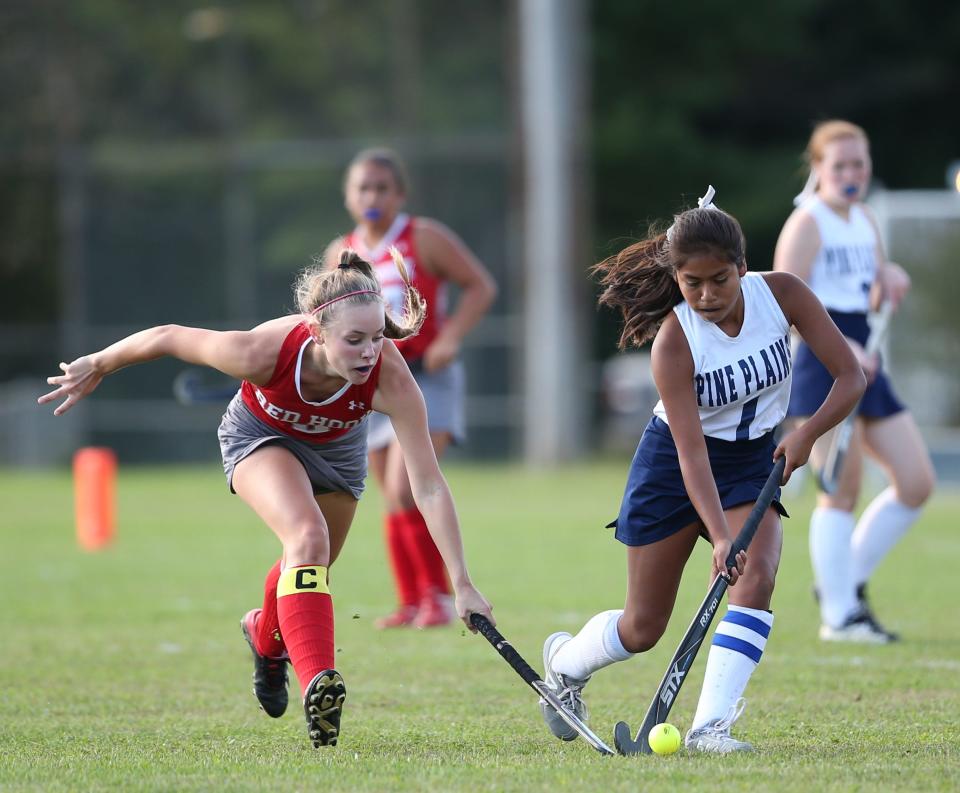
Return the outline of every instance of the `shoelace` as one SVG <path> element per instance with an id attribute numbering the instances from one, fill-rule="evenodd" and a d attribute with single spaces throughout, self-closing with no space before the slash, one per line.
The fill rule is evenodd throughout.
<path id="1" fill-rule="evenodd" d="M 725 716 L 713 724 L 705 727 L 704 731 L 710 732 L 719 735 L 725 735 L 729 736 L 730 729 L 740 716 L 745 708 L 746 702 L 745 698 L 741 697 L 732 705 Z"/>
<path id="2" fill-rule="evenodd" d="M 558 697 L 563 704 L 574 713 L 579 713 L 576 704 L 579 700 L 580 706 L 580 710 L 585 712 L 586 708 L 580 697 L 581 692 L 587 681 L 583 681 L 576 684 L 569 684 L 563 676 L 559 675 L 557 677 L 564 686 L 559 693 Z"/>

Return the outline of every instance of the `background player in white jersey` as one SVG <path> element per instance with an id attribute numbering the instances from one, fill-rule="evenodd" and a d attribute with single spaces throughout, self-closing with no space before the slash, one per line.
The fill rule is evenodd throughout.
<path id="1" fill-rule="evenodd" d="M 641 439 L 631 467 L 616 526 L 616 538 L 627 546 L 628 574 L 625 608 L 603 612 L 590 619 L 576 636 L 561 631 L 548 637 L 543 648 L 548 683 L 571 708 L 586 717 L 580 691 L 596 670 L 654 647 L 668 624 L 685 564 L 700 535 L 713 543 L 712 576 L 722 572 L 733 541 L 754 504 L 777 456 L 786 456 L 784 483 L 795 469 L 805 463 L 816 439 L 841 420 L 864 390 L 864 378 L 855 357 L 817 299 L 800 279 L 783 273 L 747 274 L 744 238 L 737 220 L 707 202 L 707 206 L 682 212 L 666 233 L 654 233 L 595 266 L 603 291 L 599 302 L 620 311 L 625 323 L 620 348 L 652 340 L 652 369 L 661 400 Z M 781 551 L 781 505 L 777 499 L 763 518 L 747 556 L 741 552 L 731 576 L 730 605 L 713 638 L 699 704 L 685 744 L 692 750 L 724 753 L 751 749 L 748 743 L 731 738 L 730 728 L 743 708 L 742 692 L 760 659 L 773 622 L 770 604 Z M 792 367 L 787 339 L 793 325 L 827 364 L 835 385 L 809 421 L 776 444 L 772 434 L 786 412 Z M 547 724 L 556 737 L 570 741 L 577 736 L 547 707 L 540 706 Z"/>
<path id="2" fill-rule="evenodd" d="M 816 126 L 805 153 L 812 169 L 806 188 L 797 199 L 798 206 L 785 223 L 775 252 L 774 269 L 792 273 L 808 282 L 842 332 L 866 374 L 869 384 L 858 410 L 859 417 L 835 493 L 820 493 L 810 524 L 810 551 L 821 612 L 820 638 L 826 640 L 886 643 L 897 637 L 879 625 L 866 600 L 866 585 L 873 571 L 913 523 L 934 488 L 934 471 L 915 421 L 894 394 L 878 356 L 866 356 L 864 346 L 869 334 L 867 312 L 887 299 L 896 309 L 911 284 L 902 268 L 886 260 L 875 219 L 863 201 L 872 171 L 867 135 L 858 125 L 834 119 Z M 802 420 L 813 414 L 831 385 L 828 372 L 807 345 L 799 345 L 789 415 Z M 877 461 L 892 484 L 869 503 L 857 522 L 854 512 L 860 493 L 864 452 Z M 818 468 L 823 466 L 831 438 L 829 434 L 814 446 L 811 459 Z"/>
<path id="3" fill-rule="evenodd" d="M 450 229 L 433 219 L 403 213 L 408 191 L 407 171 L 398 155 L 387 148 L 365 149 L 356 155 L 346 170 L 344 181 L 345 205 L 356 225 L 353 231 L 328 246 L 326 264 L 334 267 L 344 247 L 353 249 L 374 266 L 391 310 L 400 317 L 406 291 L 389 256 L 389 247 L 396 247 L 404 258 L 414 286 L 427 303 L 427 316 L 418 335 L 397 345 L 417 381 L 426 402 L 430 433 L 437 458 L 441 458 L 450 444 L 464 439 L 464 371 L 458 356 L 463 339 L 488 310 L 496 294 L 496 285 L 481 262 Z M 381 628 L 412 626 L 423 628 L 446 624 L 451 620 L 448 583 L 442 560 L 413 499 L 403 454 L 387 417 L 376 413 L 371 417 L 368 442 L 370 467 L 383 495 L 386 509 L 383 528 L 399 603 L 395 611 L 375 622 Z M 460 294 L 453 313 L 447 313 L 447 284 L 456 285 Z"/>

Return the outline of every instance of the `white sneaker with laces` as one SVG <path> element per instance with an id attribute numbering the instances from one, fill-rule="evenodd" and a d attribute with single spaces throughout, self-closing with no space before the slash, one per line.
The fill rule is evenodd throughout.
<path id="1" fill-rule="evenodd" d="M 750 743 L 734 739 L 730 734 L 730 729 L 740 716 L 745 708 L 745 699 L 741 697 L 730 709 L 724 718 L 714 720 L 695 730 L 691 729 L 687 734 L 684 742 L 687 749 L 707 753 L 726 754 L 736 752 L 749 752 L 754 749 Z"/>
<path id="2" fill-rule="evenodd" d="M 557 632 L 547 638 L 544 645 L 543 652 L 546 685 L 560 700 L 567 708 L 585 722 L 588 718 L 588 711 L 580 692 L 589 680 L 577 680 L 555 672 L 552 668 L 551 662 L 556 653 L 564 644 L 573 638 L 569 632 Z M 553 707 L 541 698 L 539 702 L 543 719 L 554 736 L 565 741 L 573 741 L 579 734 L 561 718 Z"/>

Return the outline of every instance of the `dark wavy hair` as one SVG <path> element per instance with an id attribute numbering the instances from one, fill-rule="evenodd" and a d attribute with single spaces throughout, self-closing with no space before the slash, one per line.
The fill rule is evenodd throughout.
<path id="1" fill-rule="evenodd" d="M 740 266 L 745 263 L 745 240 L 738 221 L 722 209 L 711 207 L 689 209 L 676 216 L 672 226 L 663 232 L 653 225 L 647 237 L 594 265 L 591 270 L 603 289 L 597 302 L 620 312 L 624 324 L 618 347 L 622 350 L 631 345 L 639 347 L 654 337 L 662 322 L 672 309 L 683 300 L 675 274 L 692 255 L 712 254 Z"/>

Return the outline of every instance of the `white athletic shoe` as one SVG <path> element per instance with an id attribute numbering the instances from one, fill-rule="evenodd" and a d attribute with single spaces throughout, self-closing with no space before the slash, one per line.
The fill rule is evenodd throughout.
<path id="1" fill-rule="evenodd" d="M 743 712 L 746 702 L 742 696 L 730 709 L 725 717 L 721 719 L 714 720 L 695 730 L 691 729 L 687 734 L 684 742 L 687 749 L 707 753 L 726 754 L 736 752 L 749 752 L 754 749 L 750 743 L 734 739 L 730 734 L 730 729 Z"/>
<path id="2" fill-rule="evenodd" d="M 560 700 L 567 708 L 585 722 L 588 718 L 588 711 L 580 692 L 589 680 L 577 680 L 555 672 L 552 668 L 551 662 L 556 653 L 564 644 L 572 639 L 571 633 L 557 632 L 547 638 L 544 645 L 543 652 L 546 685 Z M 573 741 L 579 734 L 561 718 L 553 707 L 541 698 L 539 702 L 543 719 L 554 736 L 565 741 Z"/>
<path id="3" fill-rule="evenodd" d="M 866 614 L 859 613 L 849 617 L 840 627 L 834 627 L 827 624 L 822 624 L 819 630 L 819 637 L 822 641 L 877 644 L 886 644 L 896 640 L 895 636 L 885 631 Z"/>

